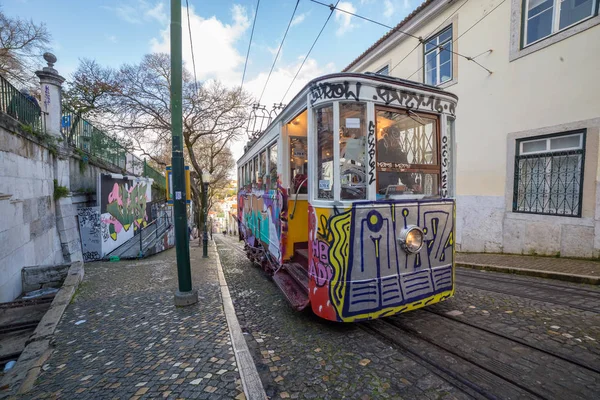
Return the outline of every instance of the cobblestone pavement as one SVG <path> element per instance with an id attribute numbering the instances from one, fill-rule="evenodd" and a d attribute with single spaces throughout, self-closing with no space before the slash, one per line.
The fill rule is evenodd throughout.
<path id="1" fill-rule="evenodd" d="M 594 398 L 600 386 L 600 315 L 596 312 L 574 308 L 568 303 L 579 304 L 577 299 L 568 298 L 569 294 L 584 292 L 591 297 L 600 295 L 600 288 L 535 278 L 476 271 L 457 274 L 457 292 L 454 298 L 421 310 L 363 324 L 337 324 L 319 320 L 310 313 L 296 313 L 290 308 L 276 286 L 246 259 L 237 240 L 219 238 L 218 244 L 225 273 L 237 313 L 261 375 L 265 389 L 272 398 L 357 398 L 362 399 L 395 398 L 457 398 L 491 396 L 495 398 Z M 521 288 L 514 294 L 493 292 L 460 284 L 470 272 L 517 280 Z M 390 341 L 369 333 L 364 327 L 375 327 L 381 320 L 393 327 L 394 340 L 405 339 L 404 344 L 420 350 L 442 368 L 430 365 L 395 347 Z M 523 297 L 525 283 L 536 286 L 537 293 L 552 297 L 551 289 L 561 293 L 561 304 Z M 446 375 L 443 370 L 475 382 L 476 392 Z M 408 336 L 407 328 L 416 334 Z"/>
<path id="2" fill-rule="evenodd" d="M 55 335 L 55 349 L 28 398 L 60 398 L 93 399 L 132 398 L 240 399 L 244 398 L 222 305 L 214 252 L 208 260 L 201 257 L 201 248 L 192 245 L 190 252 L 194 287 L 199 289 L 199 304 L 183 308 L 176 308 L 173 303 L 173 295 L 177 286 L 175 248 L 145 260 L 89 263 L 85 265 L 85 278 L 62 318 Z"/>
<path id="3" fill-rule="evenodd" d="M 568 274 L 575 275 L 584 275 L 596 277 L 600 277 L 600 262 L 596 261 L 563 258 L 545 257 L 527 256 L 500 254 L 463 253 L 456 253 L 456 259 L 457 263 L 488 265 L 493 266 L 527 270 L 535 270 Z"/>

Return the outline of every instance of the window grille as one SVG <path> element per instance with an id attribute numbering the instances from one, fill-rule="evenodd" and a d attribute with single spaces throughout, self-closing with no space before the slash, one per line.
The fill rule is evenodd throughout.
<path id="1" fill-rule="evenodd" d="M 513 207 L 514 212 L 575 217 L 581 217 L 585 139 L 585 131 L 564 134 L 517 141 L 517 151 L 515 159 L 515 167 Z"/>

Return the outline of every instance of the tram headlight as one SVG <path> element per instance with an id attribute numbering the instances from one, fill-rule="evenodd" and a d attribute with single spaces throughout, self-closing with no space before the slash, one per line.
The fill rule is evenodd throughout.
<path id="1" fill-rule="evenodd" d="M 421 228 L 414 225 L 410 225 L 401 231 L 399 236 L 398 241 L 402 249 L 406 252 L 412 254 L 416 253 L 420 251 L 423 245 L 424 239 L 424 234 Z"/>

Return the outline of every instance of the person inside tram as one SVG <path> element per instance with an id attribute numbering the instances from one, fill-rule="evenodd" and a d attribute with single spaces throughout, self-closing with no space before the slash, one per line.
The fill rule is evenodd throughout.
<path id="1" fill-rule="evenodd" d="M 383 134 L 377 144 L 377 162 L 380 162 L 409 165 L 407 154 L 401 147 L 401 131 L 398 127 L 391 125 L 383 130 Z M 382 171 L 378 169 L 378 194 L 386 194 L 388 187 L 394 187 L 405 193 L 421 193 L 421 185 L 416 181 L 411 172 L 386 171 Z"/>

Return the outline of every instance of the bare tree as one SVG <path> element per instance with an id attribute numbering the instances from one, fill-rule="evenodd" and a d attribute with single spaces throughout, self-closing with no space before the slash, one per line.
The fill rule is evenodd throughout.
<path id="1" fill-rule="evenodd" d="M 51 40 L 51 36 L 43 23 L 37 24 L 30 20 L 8 17 L 0 10 L 0 71 L 10 79 L 16 81 L 21 86 L 35 86 L 35 76 L 33 72 L 39 64 L 41 55 L 46 51 Z"/>
<path id="2" fill-rule="evenodd" d="M 202 178 L 203 172 L 209 172 L 212 176 L 211 188 L 218 189 L 220 182 L 224 185 L 234 164 L 229 146 L 231 142 L 240 136 L 247 122 L 248 112 L 252 100 L 248 94 L 238 89 L 230 89 L 217 82 L 196 83 L 188 72 L 184 68 L 183 79 L 183 139 L 187 159 L 190 164 L 195 177 L 192 186 L 196 215 L 199 216 L 198 227 L 203 229 L 204 219 L 202 197 L 204 188 Z M 122 66 L 108 85 L 110 95 L 106 97 L 109 103 L 103 110 L 103 127 L 109 130 L 118 132 L 131 140 L 135 148 L 155 163 L 163 165 L 170 160 L 171 144 L 171 116 L 170 105 L 171 77 L 170 58 L 168 54 L 156 53 L 144 56 L 140 64 Z M 210 199 L 206 207 L 210 208 Z"/>

